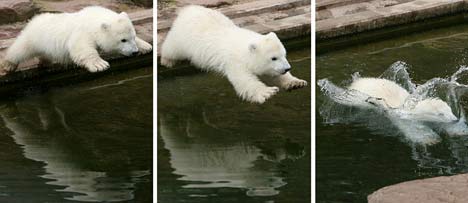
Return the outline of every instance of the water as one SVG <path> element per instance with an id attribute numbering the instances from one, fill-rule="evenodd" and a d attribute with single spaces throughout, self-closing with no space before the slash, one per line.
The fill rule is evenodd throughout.
<path id="1" fill-rule="evenodd" d="M 316 79 L 324 79 L 319 83 L 323 87 L 332 84 L 327 89 L 338 95 L 345 95 L 349 102 L 363 102 L 362 95 L 342 89 L 358 77 L 381 77 L 395 81 L 403 86 L 411 95 L 406 101 L 402 109 L 387 111 L 350 107 L 330 100 L 330 94 L 325 94 L 317 86 L 317 110 L 316 114 L 317 132 L 317 202 L 365 202 L 367 195 L 382 187 L 405 181 L 436 176 L 457 174 L 468 172 L 468 139 L 464 113 L 467 107 L 466 86 L 468 82 L 466 72 L 468 48 L 468 25 L 461 26 L 447 28 L 349 48 L 317 56 Z M 455 116 L 459 119 L 459 123 L 442 124 L 438 122 L 421 122 L 422 117 L 410 117 L 407 110 L 420 101 L 430 97 L 438 97 L 447 103 Z M 429 137 L 433 140 L 427 143 L 424 139 Z"/>
<path id="2" fill-rule="evenodd" d="M 159 75 L 158 86 L 158 203 L 187 202 L 310 202 L 310 87 L 288 92 L 283 90 L 262 105 L 252 104 L 239 100 L 228 80 L 212 73 L 198 73 L 200 74 L 172 76 Z M 293 68 L 292 73 L 300 78 L 310 81 L 310 49 L 288 53 L 288 58 Z"/>
<path id="3" fill-rule="evenodd" d="M 115 73 L 90 81 L 57 88 L 36 87 L 23 90 L 8 98 L 1 98 L 0 107 L 0 202 L 152 202 L 152 76 L 151 67 L 125 72 Z"/>

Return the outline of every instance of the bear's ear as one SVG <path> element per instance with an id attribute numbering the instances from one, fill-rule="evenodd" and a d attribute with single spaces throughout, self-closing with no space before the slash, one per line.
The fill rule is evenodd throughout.
<path id="1" fill-rule="evenodd" d="M 266 35 L 268 38 L 277 38 L 277 35 L 273 32 L 271 32 Z"/>
<path id="2" fill-rule="evenodd" d="M 124 17 L 128 18 L 128 14 L 125 12 L 121 12 L 119 15 L 123 17 Z"/>
<path id="3" fill-rule="evenodd" d="M 257 47 L 254 43 L 250 43 L 252 44 L 249 44 L 249 51 L 251 52 L 255 52 L 257 48 Z"/>
<path id="4" fill-rule="evenodd" d="M 107 31 L 109 30 L 110 26 L 110 24 L 104 23 L 101 24 L 101 29 Z"/>

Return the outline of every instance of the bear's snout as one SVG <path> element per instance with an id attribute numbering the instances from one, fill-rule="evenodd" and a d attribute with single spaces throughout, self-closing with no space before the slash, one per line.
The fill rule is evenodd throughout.
<path id="1" fill-rule="evenodd" d="M 137 51 L 133 51 L 131 54 L 131 56 L 135 56 L 139 53 L 138 49 Z"/>
<path id="2" fill-rule="evenodd" d="M 286 74 L 287 72 L 291 70 L 291 68 L 290 64 L 286 61 L 285 62 L 282 69 L 283 69 L 283 70 L 282 74 Z"/>

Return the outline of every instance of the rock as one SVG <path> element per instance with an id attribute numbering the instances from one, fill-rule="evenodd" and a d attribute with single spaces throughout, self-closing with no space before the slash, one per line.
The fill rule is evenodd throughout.
<path id="1" fill-rule="evenodd" d="M 34 15 L 39 9 L 31 0 L 4 0 L 0 1 L 0 24 L 5 24 L 19 21 L 23 21 L 28 19 Z"/>
<path id="2" fill-rule="evenodd" d="M 420 202 L 428 203 L 464 203 L 468 202 L 468 174 L 460 174 L 462 175 L 446 176 L 417 180 L 405 182 L 390 186 L 385 187 L 380 189 L 368 196 L 368 203 L 422 203 Z"/>

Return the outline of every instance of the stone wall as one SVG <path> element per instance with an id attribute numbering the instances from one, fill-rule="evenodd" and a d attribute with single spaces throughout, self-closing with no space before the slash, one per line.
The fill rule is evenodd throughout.
<path id="1" fill-rule="evenodd" d="M 0 25 L 2 24 L 6 24 L 19 21 L 23 21 L 28 19 L 34 15 L 39 9 L 31 0 L 1 0 L 0 3 Z"/>

